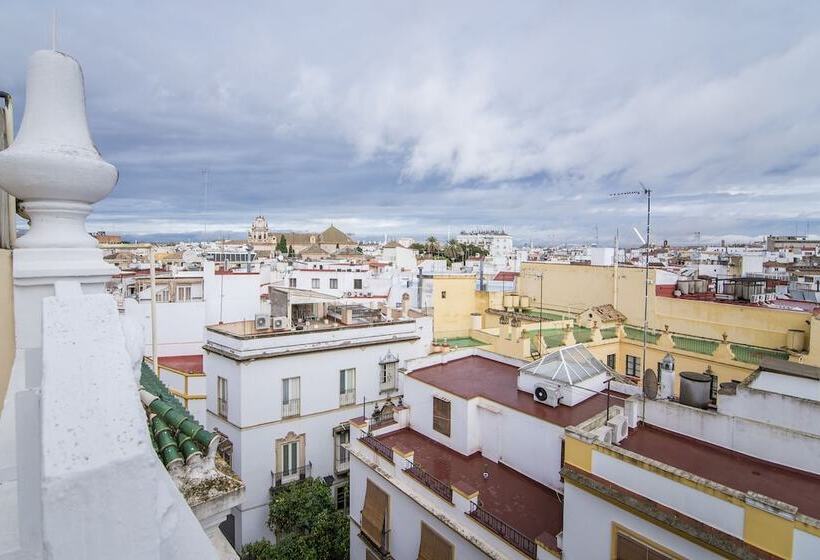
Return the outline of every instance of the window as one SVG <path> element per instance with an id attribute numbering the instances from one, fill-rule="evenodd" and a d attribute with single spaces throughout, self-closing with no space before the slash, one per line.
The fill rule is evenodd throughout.
<path id="1" fill-rule="evenodd" d="M 177 286 L 177 293 L 176 297 L 177 301 L 191 301 L 191 292 L 192 294 L 191 286 Z"/>
<path id="2" fill-rule="evenodd" d="M 155 299 L 157 303 L 164 303 L 168 302 L 168 288 L 163 288 L 156 291 L 155 295 Z"/>
<path id="3" fill-rule="evenodd" d="M 298 441 L 292 441 L 294 442 L 284 443 L 281 448 L 282 458 L 282 475 L 287 476 L 298 473 Z"/>
<path id="4" fill-rule="evenodd" d="M 336 278 L 330 278 L 329 283 L 329 288 L 332 289 L 338 289 L 338 279 Z"/>
<path id="5" fill-rule="evenodd" d="M 663 547 L 650 542 L 631 532 L 627 533 L 619 527 L 616 526 L 614 538 L 615 560 L 678 560 L 681 558 L 670 551 L 666 551 Z"/>
<path id="6" fill-rule="evenodd" d="M 438 432 L 449 437 L 451 434 L 451 402 L 433 396 L 433 429 Z"/>
<path id="7" fill-rule="evenodd" d="M 418 560 L 452 560 L 454 556 L 454 548 L 452 544 L 436 532 L 431 529 L 428 525 L 423 522 L 421 524 L 421 535 L 418 556 Z"/>
<path id="8" fill-rule="evenodd" d="M 361 512 L 361 530 L 366 539 L 380 551 L 385 553 L 389 550 L 387 538 L 389 522 L 389 495 L 369 479 L 367 479 L 366 491 L 363 508 Z"/>
<path id="9" fill-rule="evenodd" d="M 343 447 L 344 444 L 348 444 L 350 441 L 350 435 L 349 426 L 337 428 L 334 432 L 335 448 L 335 456 L 336 460 L 335 469 L 337 474 L 345 472 L 349 469 L 349 451 Z"/>
<path id="10" fill-rule="evenodd" d="M 355 403 L 355 368 L 348 369 L 344 369 L 339 371 L 339 384 L 340 406 L 346 406 Z"/>
<path id="11" fill-rule="evenodd" d="M 297 286 L 297 280 L 295 277 L 291 277 L 290 279 L 289 277 L 289 287 L 292 288 L 296 288 Z"/>
<path id="12" fill-rule="evenodd" d="M 300 414 L 300 377 L 294 377 L 292 378 L 287 378 L 282 380 L 282 396 L 283 394 L 282 403 L 283 408 L 282 413 L 283 417 L 295 416 Z"/>
<path id="13" fill-rule="evenodd" d="M 319 289 L 320 287 L 320 279 L 318 278 L 312 278 L 311 281 L 311 288 L 314 289 Z"/>
<path id="14" fill-rule="evenodd" d="M 441 291 L 441 299 L 446 299 L 446 291 Z"/>
<path id="15" fill-rule="evenodd" d="M 640 358 L 635 356 L 627 355 L 626 358 L 626 375 L 634 376 L 638 376 L 640 372 Z"/>
<path id="16" fill-rule="evenodd" d="M 396 388 L 396 375 L 398 362 L 388 362 L 380 365 L 380 391 L 388 391 Z"/>
<path id="17" fill-rule="evenodd" d="M 617 355 L 614 353 L 610 354 L 608 354 L 606 360 L 606 365 L 611 369 L 615 370 L 616 366 L 616 361 Z"/>
<path id="18" fill-rule="evenodd" d="M 227 418 L 228 409 L 227 392 L 227 379 L 222 377 L 217 377 L 217 414 L 223 418 Z"/>
<path id="19" fill-rule="evenodd" d="M 353 282 L 353 288 L 357 290 L 361 290 L 362 288 L 362 279 L 354 279 Z"/>
<path id="20" fill-rule="evenodd" d="M 336 506 L 337 510 L 344 511 L 346 515 L 349 511 L 350 499 L 349 484 L 344 484 L 336 487 Z"/>

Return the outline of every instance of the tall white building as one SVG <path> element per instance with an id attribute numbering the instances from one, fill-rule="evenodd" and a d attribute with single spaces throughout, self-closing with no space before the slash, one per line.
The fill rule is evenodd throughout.
<path id="1" fill-rule="evenodd" d="M 207 330 L 205 365 L 208 387 L 208 426 L 227 436 L 233 444 L 232 467 L 246 481 L 246 502 L 234 511 L 236 543 L 240 546 L 264 537 L 272 540 L 274 536 L 266 526 L 271 492 L 306 477 L 324 478 L 332 487 L 340 508 L 347 507 L 348 452 L 342 445 L 349 441 L 348 423 L 351 418 L 364 415 L 371 417 L 377 408 L 385 422 L 391 417 L 401 391 L 399 371 L 407 361 L 428 354 L 432 341 L 432 320 L 407 309 L 388 312 L 356 306 L 333 305 L 321 297 L 311 303 L 307 295 L 291 291 L 287 296 L 301 299 L 287 302 L 292 316 L 315 317 L 290 327 L 287 323 L 260 328 L 253 321 L 210 325 Z"/>
<path id="2" fill-rule="evenodd" d="M 473 230 L 471 231 L 462 231 L 456 238 L 458 242 L 466 244 L 472 244 L 487 250 L 490 263 L 497 269 L 504 268 L 512 264 L 510 261 L 514 257 L 512 237 L 502 230 Z"/>

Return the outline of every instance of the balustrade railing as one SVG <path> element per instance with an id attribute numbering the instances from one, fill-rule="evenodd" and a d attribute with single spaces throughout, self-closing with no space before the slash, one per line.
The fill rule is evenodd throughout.
<path id="1" fill-rule="evenodd" d="M 351 389 L 340 393 L 339 396 L 339 402 L 340 406 L 346 406 L 354 404 L 356 400 L 356 393 L 355 389 Z"/>
<path id="2" fill-rule="evenodd" d="M 299 467 L 291 468 L 287 468 L 278 472 L 271 472 L 272 478 L 272 490 L 279 487 L 295 482 L 303 480 L 311 476 L 312 464 L 313 463 L 309 462 L 307 464 Z"/>
<path id="3" fill-rule="evenodd" d="M 300 399 L 292 399 L 286 402 L 283 402 L 282 407 L 282 418 L 288 417 L 297 416 L 300 414 Z"/>

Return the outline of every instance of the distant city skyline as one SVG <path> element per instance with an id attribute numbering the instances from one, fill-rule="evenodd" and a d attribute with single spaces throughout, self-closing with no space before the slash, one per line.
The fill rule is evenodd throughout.
<path id="1" fill-rule="evenodd" d="M 264 213 L 274 229 L 309 231 L 331 223 L 362 238 L 432 235 L 439 237 L 475 223 L 503 225 L 518 243 L 586 242 L 611 240 L 619 227 L 624 244 L 630 244 L 633 226 L 642 227 L 644 207 L 640 198 L 612 200 L 608 193 L 634 189 L 641 180 L 653 188 L 653 240 L 693 244 L 697 230 L 704 242 L 756 240 L 767 234 L 814 233 L 812 220 L 820 208 L 820 72 L 820 5 L 763 3 L 659 5 L 650 3 L 625 5 L 524 2 L 511 11 L 493 3 L 419 3 L 402 7 L 377 4 L 208 6 L 190 2 L 105 5 L 34 1 L 15 6 L 15 26 L 5 29 L 0 51 L 0 87 L 14 94 L 18 128 L 25 107 L 25 63 L 33 50 L 50 47 L 52 7 L 58 11 L 57 47 L 83 61 L 91 132 L 105 158 L 119 168 L 121 178 L 113 194 L 96 207 L 88 227 L 121 233 L 127 238 L 198 238 L 204 230 L 242 233 L 256 214 Z"/>

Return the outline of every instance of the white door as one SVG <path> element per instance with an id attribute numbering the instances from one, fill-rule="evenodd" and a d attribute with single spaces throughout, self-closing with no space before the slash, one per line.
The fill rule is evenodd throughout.
<path id="1" fill-rule="evenodd" d="M 488 459 L 497 463 L 501 455 L 500 428 L 501 414 L 494 412 L 480 406 L 479 408 L 480 441 L 483 456 Z"/>

